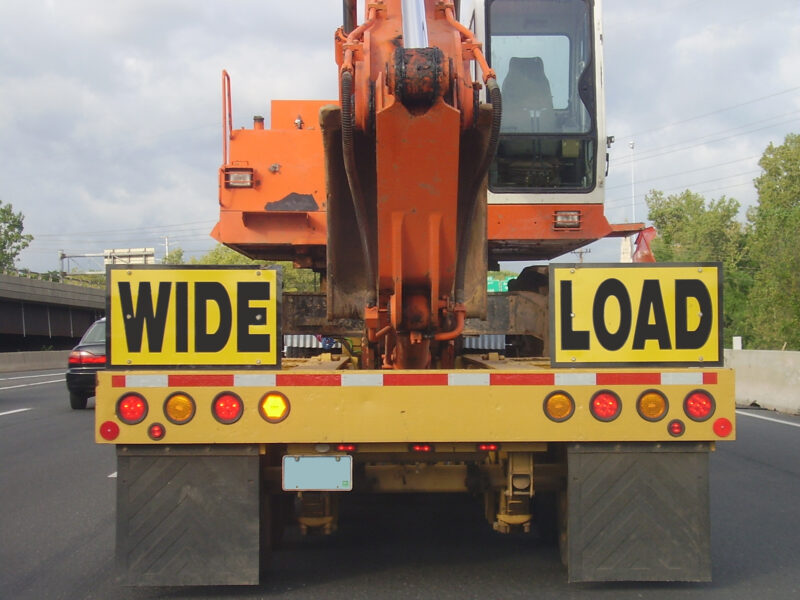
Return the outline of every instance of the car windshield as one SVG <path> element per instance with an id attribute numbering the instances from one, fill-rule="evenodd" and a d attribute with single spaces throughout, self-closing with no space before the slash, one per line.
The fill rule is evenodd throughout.
<path id="1" fill-rule="evenodd" d="M 88 344 L 105 343 L 106 333 L 106 322 L 103 320 L 94 323 L 85 333 L 80 342 L 82 344 Z"/>

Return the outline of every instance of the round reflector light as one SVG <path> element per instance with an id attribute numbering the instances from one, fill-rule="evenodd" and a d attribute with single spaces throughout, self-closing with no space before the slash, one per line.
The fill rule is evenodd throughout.
<path id="1" fill-rule="evenodd" d="M 100 427 L 100 436 L 104 439 L 108 441 L 112 441 L 116 439 L 120 432 L 120 428 L 115 422 L 111 421 L 105 421 Z"/>
<path id="2" fill-rule="evenodd" d="M 575 408 L 575 403 L 571 396 L 565 392 L 561 391 L 555 391 L 548 395 L 544 401 L 544 411 L 547 417 L 553 421 L 558 422 L 562 422 L 567 420 L 573 415 Z"/>
<path id="3" fill-rule="evenodd" d="M 618 417 L 621 411 L 621 400 L 615 393 L 607 390 L 603 390 L 596 393 L 592 398 L 590 405 L 590 411 L 595 418 L 601 421 L 608 422 L 612 421 Z"/>
<path id="4" fill-rule="evenodd" d="M 278 423 L 287 418 L 290 410 L 290 405 L 287 397 L 281 393 L 273 391 L 268 393 L 263 396 L 259 404 L 260 415 L 269 423 Z"/>
<path id="5" fill-rule="evenodd" d="M 164 412 L 168 420 L 175 424 L 184 424 L 190 421 L 194 416 L 196 408 L 194 400 L 189 396 L 182 392 L 176 392 L 168 397 L 164 406 Z"/>
<path id="6" fill-rule="evenodd" d="M 140 423 L 146 417 L 148 410 L 148 406 L 144 397 L 137 393 L 127 393 L 118 400 L 117 405 L 117 416 L 125 423 L 131 425 Z"/>
<path id="7" fill-rule="evenodd" d="M 669 434 L 674 437 L 678 437 L 682 435 L 685 431 L 685 426 L 683 422 L 677 419 L 676 419 L 669 422 L 667 429 Z"/>
<path id="8" fill-rule="evenodd" d="M 158 423 L 152 423 L 148 428 L 148 434 L 150 438 L 157 441 L 162 439 L 166 434 L 165 428 L 162 424 Z"/>
<path id="9" fill-rule="evenodd" d="M 648 421 L 655 422 L 660 420 L 666 416 L 668 407 L 668 403 L 664 394 L 656 390 L 648 390 L 641 394 L 637 401 L 637 410 L 642 418 Z"/>
<path id="10" fill-rule="evenodd" d="M 697 390 L 690 393 L 684 401 L 684 411 L 688 417 L 694 421 L 706 421 L 713 415 L 715 408 L 715 403 L 711 395 L 701 390 Z"/>
<path id="11" fill-rule="evenodd" d="M 720 437 L 728 437 L 732 432 L 732 425 L 731 421 L 726 418 L 720 418 L 715 421 L 713 425 L 713 429 L 716 435 Z"/>
<path id="12" fill-rule="evenodd" d="M 231 424 L 237 422 L 241 417 L 243 413 L 243 403 L 239 396 L 231 392 L 224 392 L 217 395 L 212 404 L 212 413 L 215 419 L 221 423 L 226 424 Z"/>

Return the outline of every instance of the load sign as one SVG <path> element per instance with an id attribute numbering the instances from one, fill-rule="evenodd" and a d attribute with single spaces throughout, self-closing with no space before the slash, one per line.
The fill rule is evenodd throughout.
<path id="1" fill-rule="evenodd" d="M 108 266 L 107 346 L 110 366 L 257 366 L 278 367 L 280 360 L 279 312 L 280 284 L 279 270 L 255 267 L 185 266 L 174 267 L 134 266 Z"/>
<path id="2" fill-rule="evenodd" d="M 550 265 L 551 327 L 551 357 L 553 366 L 590 365 L 594 366 L 671 364 L 675 366 L 707 365 L 722 366 L 721 266 L 717 263 L 663 264 L 642 263 L 625 265 L 593 264 Z"/>

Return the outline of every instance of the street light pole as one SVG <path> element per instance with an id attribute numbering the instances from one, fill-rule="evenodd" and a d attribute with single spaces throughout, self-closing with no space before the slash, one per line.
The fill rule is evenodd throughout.
<path id="1" fill-rule="evenodd" d="M 631 150 L 631 198 L 632 218 L 632 222 L 636 222 L 635 199 L 635 155 L 634 148 L 635 150 L 635 145 L 634 141 L 629 142 L 629 146 Z"/>

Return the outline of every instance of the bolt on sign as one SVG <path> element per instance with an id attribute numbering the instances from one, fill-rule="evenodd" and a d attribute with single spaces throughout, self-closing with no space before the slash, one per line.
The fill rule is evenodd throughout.
<path id="1" fill-rule="evenodd" d="M 197 367 L 279 367 L 280 359 L 279 311 L 280 291 L 280 269 L 245 266 L 108 266 L 107 271 L 107 348 L 110 367 Z"/>
<path id="2" fill-rule="evenodd" d="M 722 334 L 722 273 L 720 263 L 662 264 L 564 264 L 550 265 L 551 359 L 553 366 L 589 365 L 596 366 L 628 365 L 719 366 L 723 365 Z"/>

